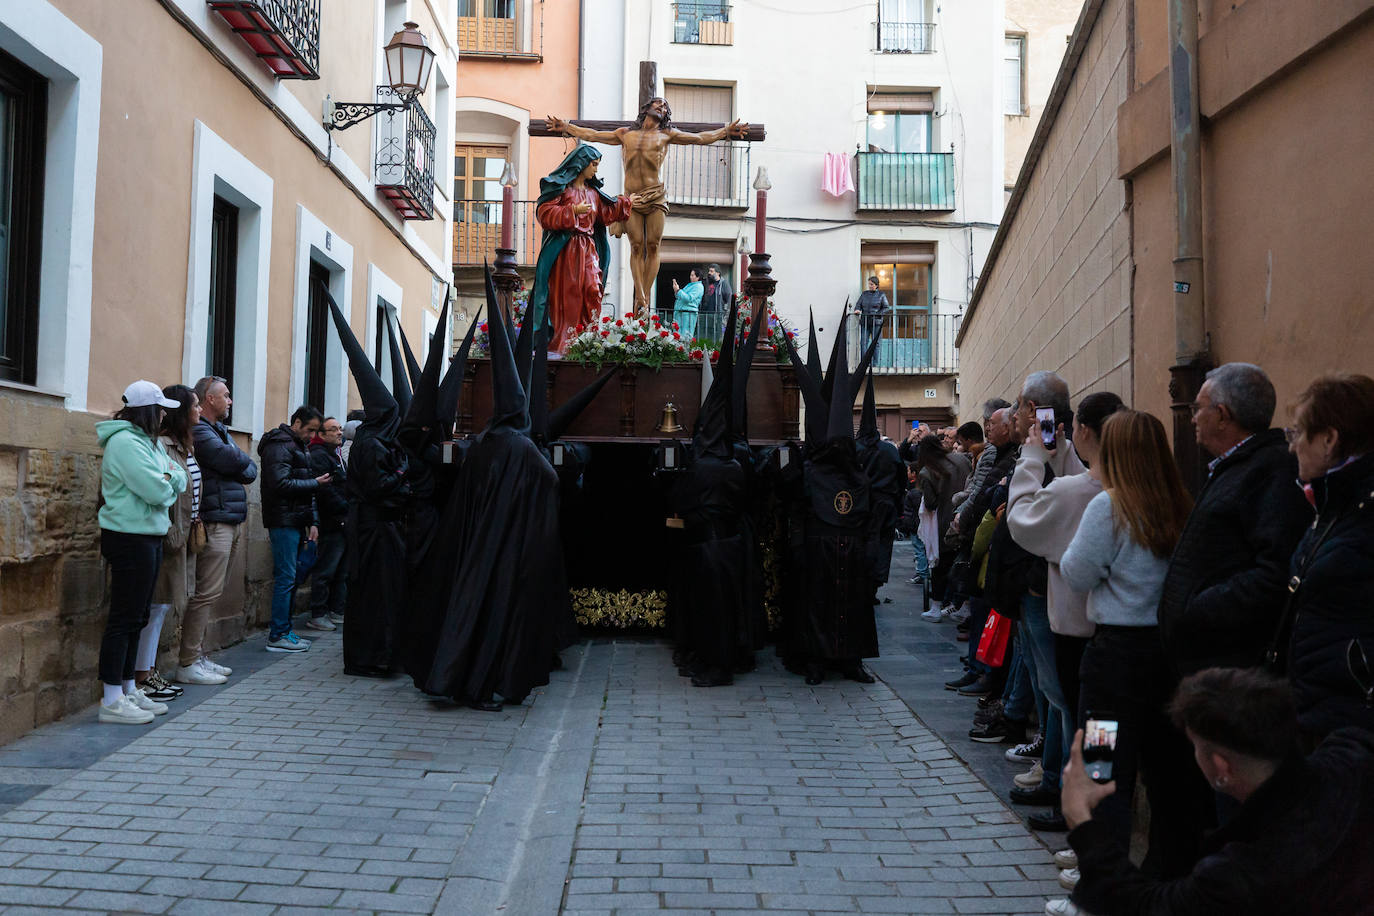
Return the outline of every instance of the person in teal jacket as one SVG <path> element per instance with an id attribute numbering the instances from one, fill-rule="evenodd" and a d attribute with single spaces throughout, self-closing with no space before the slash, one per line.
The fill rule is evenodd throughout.
<path id="1" fill-rule="evenodd" d="M 672 281 L 675 293 L 674 320 L 679 324 L 679 332 L 684 341 L 691 341 L 695 335 L 699 307 L 704 295 L 704 288 L 699 270 L 693 267 L 689 274 L 689 283 L 684 287 L 679 287 L 677 280 Z"/>
<path id="2" fill-rule="evenodd" d="M 101 551 L 111 568 L 110 610 L 97 664 L 104 691 L 98 721 L 116 724 L 144 724 L 167 711 L 166 705 L 149 699 L 134 683 L 139 636 L 149 618 L 149 608 L 161 562 L 162 540 L 170 525 L 169 509 L 188 484 L 186 471 L 170 457 L 158 439 L 164 409 L 180 407 L 151 381 L 140 380 L 130 385 L 123 394 L 124 406 L 111 419 L 96 424 L 97 437 L 104 450 L 101 471 L 101 505 L 97 516 L 101 530 Z"/>

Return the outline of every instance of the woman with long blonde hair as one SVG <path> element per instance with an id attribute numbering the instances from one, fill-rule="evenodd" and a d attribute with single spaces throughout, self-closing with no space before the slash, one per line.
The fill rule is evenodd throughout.
<path id="1" fill-rule="evenodd" d="M 1192 505 L 1176 465 L 1162 423 L 1149 413 L 1122 409 L 1103 423 L 1099 460 L 1093 468 L 1105 490 L 1092 499 L 1060 564 L 1061 575 L 1072 588 L 1088 593 L 1087 614 L 1097 628 L 1081 659 L 1079 721 L 1114 719 L 1118 724 L 1113 770 L 1116 792 L 1101 804 L 1094 815 L 1106 821 L 1118 841 L 1128 846 L 1131 834 L 1131 804 L 1137 772 L 1145 774 L 1151 810 L 1150 848 L 1145 867 L 1169 875 L 1186 873 L 1192 864 L 1182 852 L 1171 857 L 1169 835 L 1183 813 L 1174 811 L 1191 796 L 1173 787 L 1178 774 L 1170 772 L 1165 751 L 1180 740 L 1163 714 L 1171 684 L 1158 629 L 1158 609 L 1169 558 L 1180 537 Z"/>

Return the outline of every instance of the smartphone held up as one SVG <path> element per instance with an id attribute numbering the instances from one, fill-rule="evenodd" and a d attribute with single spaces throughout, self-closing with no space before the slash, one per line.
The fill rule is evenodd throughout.
<path id="1" fill-rule="evenodd" d="M 1099 783 L 1106 783 L 1112 780 L 1113 763 L 1117 737 L 1120 723 L 1111 714 L 1089 713 L 1085 726 L 1082 753 L 1085 771 L 1092 780 Z"/>
<path id="2" fill-rule="evenodd" d="M 1054 450 L 1056 446 L 1056 427 L 1055 416 L 1053 408 L 1036 407 L 1035 414 L 1037 426 L 1039 430 L 1042 443 L 1047 450 Z"/>

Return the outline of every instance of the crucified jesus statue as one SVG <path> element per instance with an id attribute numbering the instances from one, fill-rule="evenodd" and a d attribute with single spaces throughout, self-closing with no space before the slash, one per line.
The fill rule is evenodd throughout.
<path id="1" fill-rule="evenodd" d="M 550 115 L 546 123 L 551 132 L 590 142 L 621 146 L 624 150 L 624 192 L 636 200 L 623 228 L 631 242 L 631 271 L 634 283 L 634 311 L 640 315 L 647 314 L 649 291 L 656 279 L 659 267 L 659 250 L 668 210 L 667 195 L 659 174 L 669 145 L 710 145 L 729 138 L 744 139 L 750 135 L 748 123 L 736 120 L 718 129 L 696 133 L 685 132 L 671 126 L 671 110 L 665 99 L 654 97 L 644 105 L 632 126 L 606 130 L 589 129 Z"/>

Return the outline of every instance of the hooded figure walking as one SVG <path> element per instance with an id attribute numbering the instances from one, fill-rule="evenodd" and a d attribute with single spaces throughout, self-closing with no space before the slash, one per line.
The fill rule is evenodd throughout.
<path id="1" fill-rule="evenodd" d="M 638 195 L 612 197 L 601 190 L 603 182 L 596 176 L 601 155 L 595 148 L 580 143 L 550 175 L 540 181 L 541 193 L 536 206 L 536 218 L 544 230 L 530 305 L 537 329 L 542 327 L 548 330 L 548 350 L 562 354 L 572 339 L 568 331 L 579 324 L 590 325 L 599 319 L 610 253 L 606 224 L 626 220 L 638 199 Z"/>

